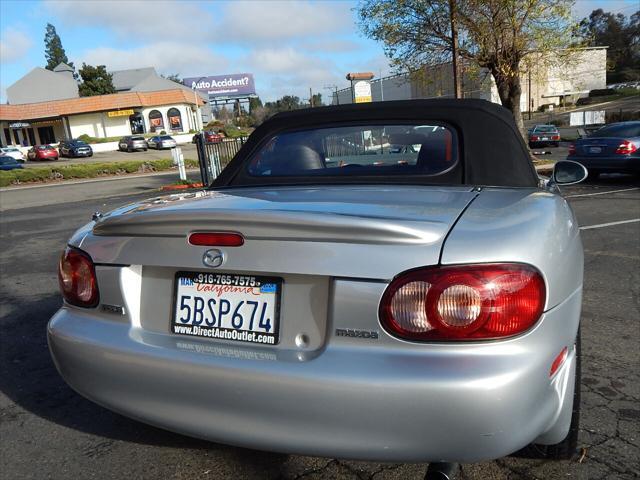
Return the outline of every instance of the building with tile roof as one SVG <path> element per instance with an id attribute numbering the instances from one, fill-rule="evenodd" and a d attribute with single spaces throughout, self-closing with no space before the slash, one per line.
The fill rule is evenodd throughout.
<path id="1" fill-rule="evenodd" d="M 74 70 L 66 64 L 60 64 L 51 71 L 38 67 L 7 88 L 8 105 L 0 105 L 0 144 L 23 146 L 54 143 L 84 135 L 100 138 L 159 132 L 182 133 L 202 129 L 202 124 L 211 118 L 211 108 L 200 93 L 158 75 L 152 67 L 111 72 L 116 94 L 80 97 L 78 93 L 78 84 L 74 77 Z"/>

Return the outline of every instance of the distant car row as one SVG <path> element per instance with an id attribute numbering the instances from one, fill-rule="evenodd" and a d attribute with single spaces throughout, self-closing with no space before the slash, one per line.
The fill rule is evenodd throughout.
<path id="1" fill-rule="evenodd" d="M 119 140 L 118 147 L 119 151 L 125 151 L 129 152 L 141 150 L 146 152 L 148 148 L 153 148 L 158 150 L 163 149 L 169 149 L 177 146 L 177 142 L 170 135 L 160 135 L 152 137 L 147 140 L 142 136 L 127 136 L 123 137 Z"/>

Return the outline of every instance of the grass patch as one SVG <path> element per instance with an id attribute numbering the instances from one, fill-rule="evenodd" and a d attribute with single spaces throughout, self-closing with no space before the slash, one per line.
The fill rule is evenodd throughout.
<path id="1" fill-rule="evenodd" d="M 19 169 L 7 171 L 0 171 L 0 187 L 24 183 L 43 182 L 58 180 L 92 178 L 103 176 L 119 175 L 131 173 L 144 173 L 171 170 L 174 166 L 172 160 L 167 159 L 152 161 L 130 161 L 102 163 L 90 163 L 78 165 L 60 166 L 53 166 Z M 194 168 L 198 166 L 198 161 L 190 159 L 185 159 L 186 168 Z"/>

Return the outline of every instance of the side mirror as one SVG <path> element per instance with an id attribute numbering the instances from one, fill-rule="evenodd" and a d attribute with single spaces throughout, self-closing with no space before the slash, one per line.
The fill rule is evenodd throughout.
<path id="1" fill-rule="evenodd" d="M 580 183 L 586 179 L 588 175 L 588 170 L 581 164 L 577 162 L 566 160 L 559 161 L 555 164 L 551 178 L 552 182 L 558 185 L 568 185 Z"/>

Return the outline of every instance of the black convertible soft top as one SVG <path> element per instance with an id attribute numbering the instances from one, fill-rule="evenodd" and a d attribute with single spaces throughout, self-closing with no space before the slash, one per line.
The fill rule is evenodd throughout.
<path id="1" fill-rule="evenodd" d="M 243 166 L 256 148 L 273 135 L 284 131 L 323 127 L 339 124 L 400 121 L 433 121 L 447 124 L 456 130 L 460 143 L 461 160 L 457 168 L 445 175 L 435 176 L 423 181 L 413 180 L 409 183 L 442 184 L 457 184 L 512 187 L 537 187 L 538 177 L 531 161 L 529 153 L 509 111 L 501 106 L 487 101 L 474 99 L 429 99 L 352 104 L 303 109 L 280 113 L 272 117 L 255 130 L 243 147 L 213 183 L 212 187 L 237 186 L 276 183 L 275 179 L 257 178 L 248 176 Z M 318 182 L 319 178 L 288 178 L 287 184 Z M 352 183 L 357 180 L 351 177 L 342 181 Z"/>

